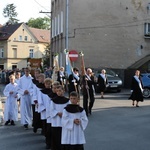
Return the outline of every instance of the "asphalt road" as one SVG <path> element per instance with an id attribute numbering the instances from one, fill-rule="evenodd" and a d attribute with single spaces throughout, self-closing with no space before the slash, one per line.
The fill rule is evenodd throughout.
<path id="1" fill-rule="evenodd" d="M 132 101 L 128 100 L 129 92 L 127 91 L 120 93 L 105 93 L 105 99 L 100 99 L 99 95 L 96 96 L 95 104 L 93 110 L 92 116 L 89 116 L 89 123 L 87 128 L 85 131 L 86 142 L 85 146 L 85 150 L 149 150 L 150 148 L 150 99 L 146 99 L 143 103 L 139 103 L 140 107 L 139 108 L 131 106 L 131 102 Z M 44 137 L 40 134 L 40 130 L 35 135 L 32 131 L 32 129 L 30 126 L 29 130 L 24 130 L 19 121 L 16 126 L 0 126 L 0 150 L 41 150 L 45 149 Z M 81 102 L 82 105 L 82 99 Z"/>

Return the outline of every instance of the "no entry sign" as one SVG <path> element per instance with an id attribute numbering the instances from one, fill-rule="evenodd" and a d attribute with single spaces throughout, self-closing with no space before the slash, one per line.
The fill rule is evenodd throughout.
<path id="1" fill-rule="evenodd" d="M 71 50 L 70 49 L 69 54 L 70 61 L 74 62 L 75 61 L 78 59 L 78 52 L 75 50 Z"/>

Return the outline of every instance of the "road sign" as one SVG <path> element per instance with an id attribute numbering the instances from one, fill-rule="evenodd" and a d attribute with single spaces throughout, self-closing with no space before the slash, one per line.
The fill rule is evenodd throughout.
<path id="1" fill-rule="evenodd" d="M 75 50 L 71 50 L 70 49 L 69 54 L 70 61 L 74 62 L 75 61 L 78 59 L 78 52 Z"/>

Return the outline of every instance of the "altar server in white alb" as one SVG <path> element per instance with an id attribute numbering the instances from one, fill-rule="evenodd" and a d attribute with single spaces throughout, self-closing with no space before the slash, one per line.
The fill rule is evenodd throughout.
<path id="1" fill-rule="evenodd" d="M 68 104 L 63 111 L 62 120 L 62 139 L 61 137 L 62 150 L 84 150 L 85 138 L 84 134 L 84 130 L 86 129 L 88 123 L 88 119 L 86 115 L 86 113 L 84 109 L 78 105 L 78 94 L 74 91 L 70 93 L 70 98 L 71 104 Z"/>
<path id="2" fill-rule="evenodd" d="M 31 103 L 33 91 L 32 82 L 32 76 L 30 74 L 30 70 L 28 67 L 24 69 L 25 73 L 20 79 L 18 85 L 19 90 L 18 91 L 21 96 L 21 107 L 20 105 L 21 109 L 21 124 L 23 124 L 26 130 L 27 128 L 28 130 L 28 125 L 32 124 L 31 123 L 32 116 L 31 109 Z"/>
<path id="3" fill-rule="evenodd" d="M 42 133 L 44 136 L 45 134 L 46 129 L 45 131 L 46 126 L 45 128 L 46 121 L 41 120 L 41 115 L 39 111 L 39 100 L 41 96 L 41 91 L 39 91 L 45 88 L 44 82 L 45 78 L 45 75 L 42 73 L 41 72 L 38 76 L 38 78 L 37 78 L 39 83 L 35 85 L 37 86 L 36 87 L 34 86 L 36 88 L 32 88 L 34 89 L 33 92 L 33 98 L 34 98 L 33 100 L 35 104 L 34 117 L 33 124 L 34 128 L 33 129 L 34 133 L 36 133 L 38 128 L 42 128 L 41 134 Z"/>
<path id="4" fill-rule="evenodd" d="M 61 140 L 62 124 L 61 120 L 62 118 L 62 114 L 64 107 L 66 107 L 69 103 L 69 99 L 65 97 L 64 96 L 64 92 L 65 92 L 63 87 L 61 85 L 57 87 L 57 92 L 56 92 L 58 96 L 52 99 L 50 107 L 51 120 L 51 124 L 52 138 L 52 142 L 51 149 L 54 150 L 62 150 L 61 147 Z"/>
<path id="5" fill-rule="evenodd" d="M 46 122 L 45 128 L 45 132 L 46 140 L 45 138 L 46 145 L 46 149 L 50 149 L 51 147 L 51 121 L 49 124 L 47 121 L 46 113 L 46 109 L 50 109 L 50 107 L 48 107 L 51 101 L 50 97 L 48 95 L 52 93 L 52 88 L 51 90 L 52 83 L 52 79 L 48 78 L 47 77 L 44 81 L 45 88 L 40 91 L 41 95 L 38 101 L 38 102 L 39 111 L 41 115 L 41 120 L 45 120 Z"/>
<path id="6" fill-rule="evenodd" d="M 10 83 L 6 85 L 6 86 L 3 93 L 5 93 L 3 94 L 7 97 L 5 105 L 4 114 L 5 125 L 8 125 L 10 123 L 11 125 L 15 125 L 14 121 L 17 121 L 18 119 L 18 112 L 17 97 L 17 91 L 18 87 L 16 82 L 15 84 L 15 77 L 14 75 L 10 75 L 9 77 Z"/>

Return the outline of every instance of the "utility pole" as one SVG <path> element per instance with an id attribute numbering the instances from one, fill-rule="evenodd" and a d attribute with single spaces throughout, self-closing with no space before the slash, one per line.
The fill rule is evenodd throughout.
<path id="1" fill-rule="evenodd" d="M 52 64 L 52 60 L 51 62 L 52 58 L 52 55 L 50 51 L 50 60 L 49 64 L 51 68 Z M 43 13 L 48 14 L 46 13 L 52 14 L 52 12 L 43 12 L 42 10 L 38 13 Z M 51 33 L 50 35 L 50 41 L 51 39 Z M 51 19 L 50 15 L 49 18 Z M 50 26 L 51 28 L 51 23 Z M 51 45 L 50 48 L 51 50 Z"/>

